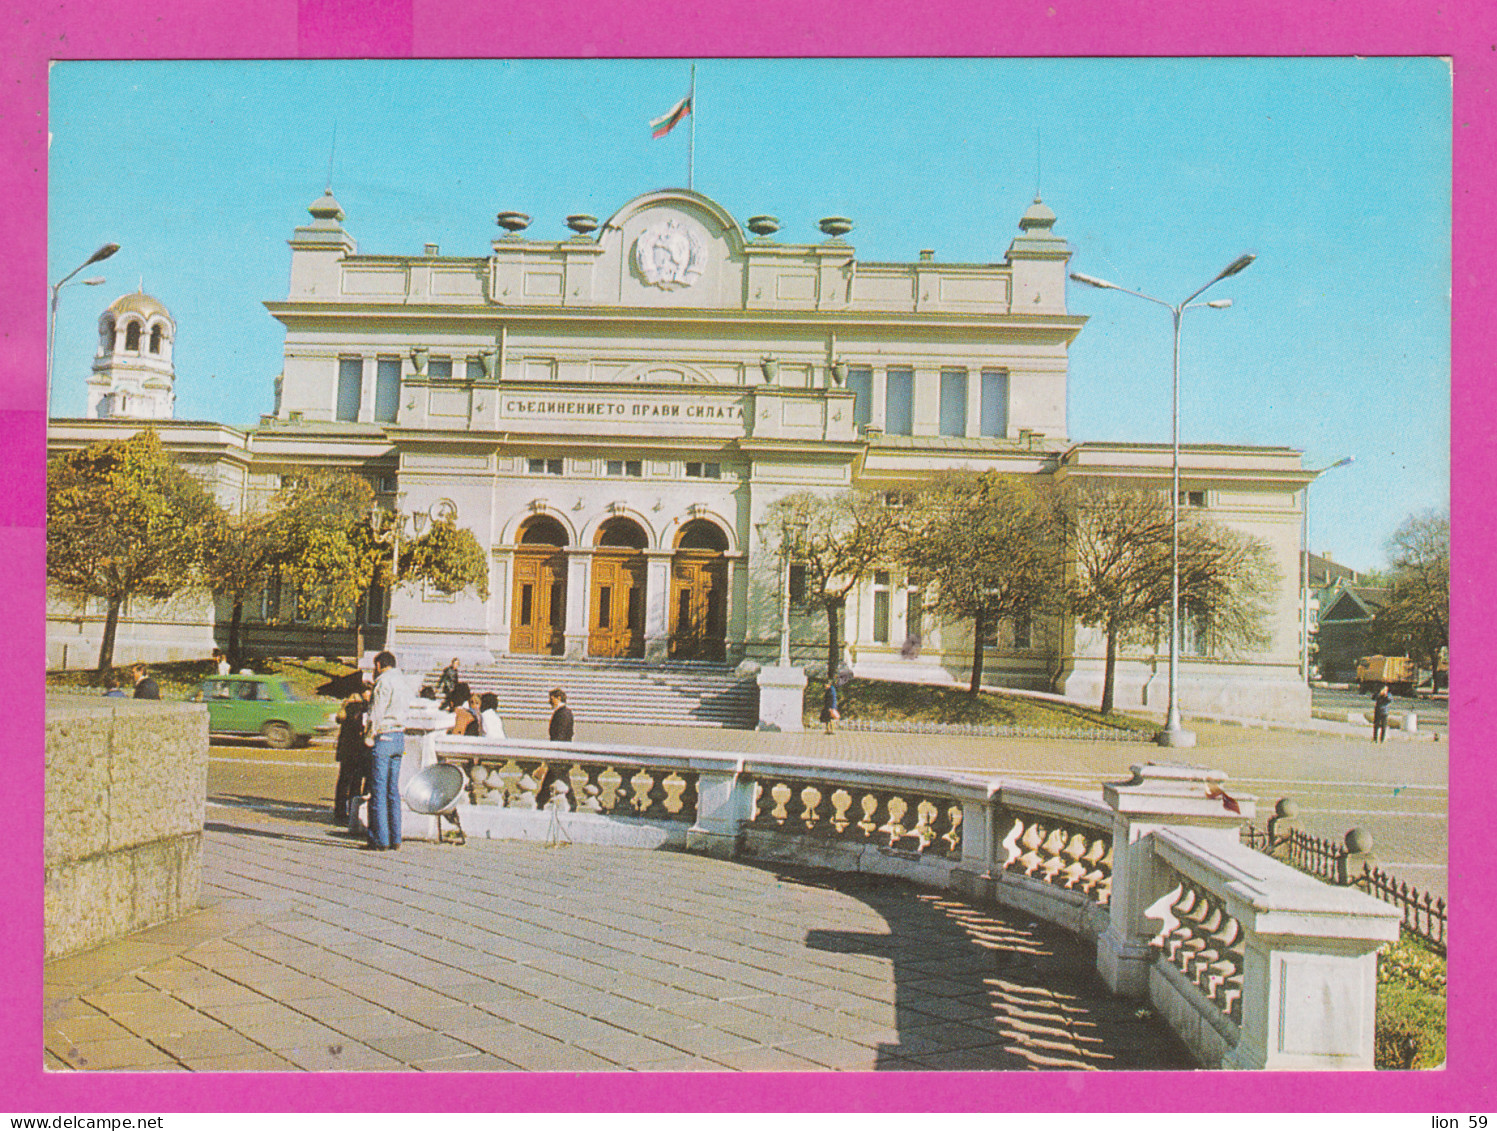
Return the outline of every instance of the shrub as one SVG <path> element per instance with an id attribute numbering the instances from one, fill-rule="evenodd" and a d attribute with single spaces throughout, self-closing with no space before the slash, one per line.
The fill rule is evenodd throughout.
<path id="1" fill-rule="evenodd" d="M 1446 1057 L 1446 964 L 1444 959 L 1411 937 L 1406 935 L 1378 956 L 1378 993 L 1375 1026 L 1375 1068 L 1395 1070 L 1440 1068 Z"/>

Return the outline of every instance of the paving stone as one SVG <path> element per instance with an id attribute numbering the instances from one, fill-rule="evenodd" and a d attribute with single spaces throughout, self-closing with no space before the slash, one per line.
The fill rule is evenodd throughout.
<path id="1" fill-rule="evenodd" d="M 312 1071 L 385 1072 L 402 1070 L 407 1067 L 396 1060 L 359 1043 L 345 1040 L 328 1044 L 317 1044 L 276 1049 L 277 1053 L 300 1069 Z"/>
<path id="2" fill-rule="evenodd" d="M 338 1018 L 320 1017 L 310 1012 L 307 1016 L 322 1023 L 348 1037 L 374 1047 L 380 1047 L 378 1043 L 381 1039 L 390 1039 L 428 1034 L 434 1031 L 406 1018 L 382 1010 L 378 1012 Z"/>
<path id="3" fill-rule="evenodd" d="M 472 1054 L 481 1050 L 444 1034 L 427 1031 L 415 1034 L 395 1035 L 367 1039 L 362 1042 L 373 1049 L 405 1064 L 447 1057 Z"/>
<path id="4" fill-rule="evenodd" d="M 742 1050 L 715 1054 L 712 1059 L 727 1068 L 738 1071 L 763 1072 L 783 1072 L 824 1071 L 823 1066 L 783 1049 L 758 1046 Z"/>
<path id="5" fill-rule="evenodd" d="M 116 1039 L 91 1041 L 84 1047 L 57 1054 L 72 1068 L 93 1071 L 119 1069 L 144 1069 L 173 1066 L 176 1062 L 147 1041 L 133 1036 Z"/>
<path id="6" fill-rule="evenodd" d="M 215 1057 L 253 1054 L 264 1050 L 264 1045 L 232 1029 L 222 1027 L 208 1030 L 197 1030 L 185 1033 L 160 1033 L 152 1036 L 151 1041 L 179 1062 L 185 1062 L 196 1057 Z"/>
<path id="7" fill-rule="evenodd" d="M 333 1028 L 299 1017 L 295 1023 L 247 1026 L 238 1031 L 256 1043 L 289 1056 L 284 1050 L 296 1048 L 313 1048 L 319 1045 L 334 1046 L 347 1044 L 351 1040 Z"/>
<path id="8" fill-rule="evenodd" d="M 211 1056 L 186 1055 L 182 1060 L 183 1067 L 195 1072 L 285 1072 L 298 1070 L 299 1066 L 270 1051 L 258 1047 L 252 1051 L 229 1055 Z"/>
<path id="9" fill-rule="evenodd" d="M 523 1071 L 517 1065 L 487 1053 L 482 1052 L 461 1056 L 414 1062 L 410 1066 L 420 1071 L 441 1073 L 462 1072 L 504 1072 Z"/>

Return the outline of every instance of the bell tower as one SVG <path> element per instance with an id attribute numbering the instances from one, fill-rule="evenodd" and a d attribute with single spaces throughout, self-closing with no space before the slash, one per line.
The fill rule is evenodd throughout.
<path id="1" fill-rule="evenodd" d="M 100 341 L 88 383 L 87 417 L 94 418 L 127 418 L 166 419 L 174 416 L 174 372 L 172 356 L 176 324 L 162 303 L 141 291 L 119 297 L 106 309 L 99 321 Z"/>

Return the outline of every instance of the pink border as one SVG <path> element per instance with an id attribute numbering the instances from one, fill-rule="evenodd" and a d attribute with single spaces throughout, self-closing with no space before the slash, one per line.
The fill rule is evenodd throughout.
<path id="1" fill-rule="evenodd" d="M 614 55 L 1242 55 L 1441 55 L 1455 60 L 1455 115 L 1453 489 L 1457 561 L 1453 651 L 1463 658 L 1480 656 L 1476 594 L 1493 591 L 1492 540 L 1477 517 L 1487 501 L 1494 397 L 1487 379 L 1497 342 L 1488 293 L 1497 146 L 1492 124 L 1497 48 L 1480 33 L 1483 0 L 1163 0 L 952 2 L 943 10 L 866 0 L 719 0 L 714 5 L 567 0 L 501 9 L 471 0 L 240 0 L 208 6 L 197 0 L 156 0 L 140 7 L 85 0 L 62 5 L 4 0 L 8 45 L 0 57 L 0 81 L 8 111 L 0 120 L 7 160 L 0 165 L 0 244 L 10 252 L 10 269 L 0 274 L 0 308 L 14 312 L 0 340 L 6 400 L 0 411 L 0 558 L 21 584 L 0 587 L 7 646 L 0 650 L 0 674 L 14 722 L 5 783 L 16 803 L 0 864 L 0 888 L 26 894 L 0 915 L 0 952 L 7 956 L 0 1016 L 0 1094 L 11 1109 L 44 1112 L 492 1110 L 495 1089 L 476 1080 L 470 1089 L 419 1076 L 46 1076 L 40 1070 L 43 601 L 46 83 L 48 58 L 173 58 Z M 1441 1073 L 1354 1075 L 1019 1075 L 931 1074 L 668 1077 L 583 1077 L 563 1088 L 541 1076 L 506 1077 L 503 1102 L 518 1110 L 822 1110 L 1395 1111 L 1459 1113 L 1491 1109 L 1488 1001 L 1492 982 L 1491 910 L 1478 901 L 1486 871 L 1471 851 L 1486 826 L 1494 776 L 1486 754 L 1463 741 L 1492 713 L 1467 685 L 1458 662 L 1453 698 L 1459 701 L 1451 774 L 1453 863 L 1451 883 L 1458 949 L 1451 956 L 1451 1066 Z"/>

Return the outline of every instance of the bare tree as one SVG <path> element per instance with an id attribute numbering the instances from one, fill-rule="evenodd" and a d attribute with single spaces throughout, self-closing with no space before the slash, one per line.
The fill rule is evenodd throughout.
<path id="1" fill-rule="evenodd" d="M 1041 497 L 1027 480 L 994 472 L 950 471 L 933 478 L 915 497 L 909 535 L 901 553 L 912 579 L 926 590 L 929 609 L 949 619 L 972 621 L 973 655 L 969 694 L 979 693 L 983 671 L 983 641 L 991 628 L 1005 620 L 1016 622 L 1038 613 L 1060 574 L 1059 542 L 1054 538 Z"/>
<path id="2" fill-rule="evenodd" d="M 767 520 L 781 532 L 782 544 L 792 547 L 791 560 L 805 569 L 807 601 L 818 603 L 826 613 L 828 629 L 827 661 L 828 679 L 833 678 L 841 662 L 841 621 L 848 595 L 876 562 L 888 561 L 896 554 L 903 528 L 904 511 L 889 506 L 882 492 L 846 490 L 831 494 L 800 491 L 777 500 L 767 509 Z"/>
<path id="3" fill-rule="evenodd" d="M 1100 629 L 1106 640 L 1102 713 L 1113 710 L 1116 659 L 1120 645 L 1127 640 L 1167 637 L 1171 595 L 1171 509 L 1167 497 L 1154 490 L 1108 487 L 1071 487 L 1060 492 L 1050 513 L 1065 547 L 1066 578 L 1059 590 L 1059 607 L 1085 626 Z M 1225 650 L 1262 648 L 1270 639 L 1264 623 L 1281 578 L 1268 546 L 1260 540 L 1189 514 L 1182 516 L 1179 559 L 1181 616 L 1190 615 L 1215 647 Z"/>
<path id="4" fill-rule="evenodd" d="M 1448 513 L 1429 511 L 1408 518 L 1388 541 L 1390 600 L 1376 615 L 1373 626 L 1374 640 L 1387 652 L 1408 654 L 1437 673 L 1441 651 L 1449 647 L 1449 622 L 1450 527 Z"/>

